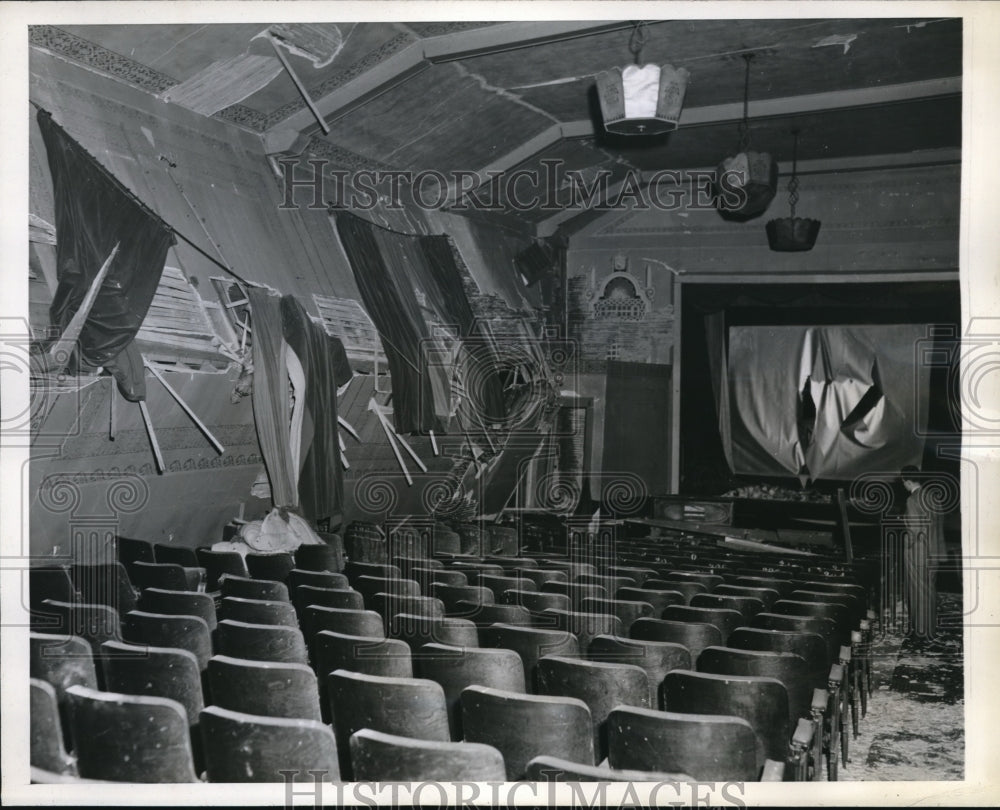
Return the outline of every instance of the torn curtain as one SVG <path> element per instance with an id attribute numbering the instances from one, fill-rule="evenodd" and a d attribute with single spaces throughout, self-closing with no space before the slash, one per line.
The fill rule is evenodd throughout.
<path id="1" fill-rule="evenodd" d="M 915 347 L 927 328 L 918 324 L 819 327 L 790 326 L 768 327 L 734 326 L 729 329 L 728 374 L 731 420 L 731 455 L 734 472 L 762 475 L 795 475 L 805 479 L 849 479 L 871 470 L 897 471 L 904 465 L 921 463 L 924 428 L 920 423 L 929 392 L 929 368 L 916 362 Z"/>
<path id="2" fill-rule="evenodd" d="M 47 111 L 39 110 L 37 119 L 46 148 L 53 185 L 57 242 L 57 287 L 50 309 L 51 323 L 61 331 L 69 324 L 96 276 L 116 244 L 120 247 L 79 337 L 80 361 L 89 366 L 103 366 L 115 375 L 122 394 L 132 401 L 145 398 L 144 367 L 132 342 L 147 313 L 160 280 L 167 252 L 175 240 L 173 232 L 157 215 L 150 211 L 58 125 Z"/>
<path id="3" fill-rule="evenodd" d="M 396 293 L 394 303 L 400 308 L 393 317 L 400 317 L 412 324 L 415 332 L 420 335 L 416 345 L 408 350 L 418 367 L 419 402 L 422 409 L 415 417 L 404 414 L 411 423 L 410 432 L 420 432 L 431 430 L 445 433 L 450 412 L 451 385 L 449 379 L 454 357 L 447 334 L 431 328 L 430 323 L 436 321 L 437 313 L 424 292 L 417 296 L 419 279 L 424 269 L 424 261 L 417 238 L 389 231 L 382 228 L 374 228 L 373 233 L 388 275 Z M 394 414 L 398 407 L 396 377 L 392 376 Z M 397 431 L 404 432 L 399 419 L 395 419 Z M 386 313 L 380 316 L 384 323 Z"/>
<path id="4" fill-rule="evenodd" d="M 342 213 L 335 217 L 335 226 L 355 276 L 365 308 L 375 324 L 387 356 L 392 383 L 393 424 L 398 433 L 446 432 L 458 399 L 473 397 L 481 418 L 502 419 L 503 401 L 492 344 L 478 328 L 446 236 L 412 236 L 382 228 L 350 214 Z M 475 386 L 474 391 L 455 390 L 455 369 L 468 386 Z"/>
<path id="5" fill-rule="evenodd" d="M 421 236 L 419 241 L 426 263 L 426 272 L 420 275 L 423 288 L 439 314 L 440 322 L 455 325 L 462 343 L 462 350 L 467 353 L 459 365 L 465 372 L 463 376 L 465 395 L 471 399 L 471 406 L 478 410 L 483 421 L 490 422 L 503 420 L 505 413 L 503 394 L 498 368 L 497 352 L 492 340 L 476 320 L 465 291 L 450 241 L 447 236 Z"/>
<path id="6" fill-rule="evenodd" d="M 337 413 L 337 389 L 348 382 L 352 376 L 341 341 L 327 334 L 321 326 L 310 319 L 299 301 L 290 295 L 281 299 L 282 324 L 284 339 L 302 367 L 306 390 L 302 399 L 302 418 L 298 449 L 299 468 L 298 495 L 303 515 L 315 521 L 324 518 L 334 518 L 340 514 L 343 500 L 343 484 L 341 471 Z"/>
<path id="7" fill-rule="evenodd" d="M 254 384 L 252 394 L 255 421 L 275 506 L 296 509 L 312 521 L 340 516 L 343 500 L 343 491 L 337 421 L 337 387 L 347 382 L 351 375 L 340 340 L 330 336 L 308 316 L 301 304 L 292 296 L 280 296 L 265 289 L 251 287 L 248 291 L 253 322 Z"/>
<path id="8" fill-rule="evenodd" d="M 408 296 L 398 288 L 381 254 L 373 225 L 357 217 L 343 214 L 335 216 L 335 226 L 354 274 L 366 310 L 374 322 L 387 357 L 393 390 L 393 413 L 395 429 L 401 433 L 440 428 L 434 418 L 433 402 L 430 387 L 422 382 L 426 372 L 426 361 L 420 350 L 421 340 L 427 335 L 422 320 L 416 316 L 417 306 L 411 289 Z"/>

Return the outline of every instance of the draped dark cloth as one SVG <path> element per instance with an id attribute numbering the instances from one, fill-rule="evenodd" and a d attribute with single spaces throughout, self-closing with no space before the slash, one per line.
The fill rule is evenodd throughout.
<path id="1" fill-rule="evenodd" d="M 262 288 L 250 287 L 248 291 L 253 328 L 252 350 L 254 367 L 254 377 L 251 397 L 256 429 L 270 484 L 272 500 L 275 507 L 296 507 L 298 502 L 289 436 L 291 411 L 289 403 L 288 369 L 285 354 L 280 296 Z"/>
<path id="2" fill-rule="evenodd" d="M 340 517 L 343 504 L 343 481 L 340 462 L 337 413 L 337 388 L 351 379 L 352 374 L 341 341 L 326 334 L 322 327 L 310 319 L 300 302 L 292 296 L 282 296 L 262 288 L 252 287 L 248 290 L 253 322 L 254 383 L 252 393 L 255 423 L 275 506 L 294 509 L 312 521 Z M 293 394 L 302 411 L 301 430 L 293 432 L 290 399 Z M 303 373 L 298 387 L 290 383 L 290 365 L 295 366 L 295 358 Z"/>
<path id="3" fill-rule="evenodd" d="M 423 384 L 422 378 L 426 373 L 426 359 L 421 351 L 421 341 L 428 337 L 412 288 L 398 287 L 383 257 L 372 224 L 352 215 L 337 215 L 335 219 L 335 226 L 353 271 L 365 308 L 377 328 L 387 359 L 392 382 L 394 428 L 401 433 L 422 432 L 441 428 L 435 417 L 433 397 L 430 385 Z"/>
<path id="4" fill-rule="evenodd" d="M 314 323 L 314 327 L 327 338 L 326 342 L 329 355 L 329 363 L 332 368 L 337 387 L 344 386 L 353 376 L 353 371 L 343 343 L 340 339 L 329 335 L 324 330 Z"/>
<path id="5" fill-rule="evenodd" d="M 430 409 L 419 414 L 411 432 L 435 431 L 445 432 L 449 417 L 451 392 L 450 379 L 452 364 L 448 341 L 443 334 L 433 334 L 428 321 L 441 322 L 431 299 L 422 289 L 422 277 L 427 275 L 423 256 L 416 238 L 381 228 L 374 228 L 373 233 L 395 292 L 394 300 L 400 309 L 394 317 L 405 319 L 420 336 L 414 352 L 419 371 L 416 382 L 420 389 L 418 396 L 420 407 Z M 393 375 L 393 406 L 396 407 L 396 379 Z"/>
<path id="6" fill-rule="evenodd" d="M 300 464 L 298 486 L 299 503 L 303 516 L 314 521 L 340 516 L 343 504 L 343 483 L 338 436 L 337 405 L 337 388 L 351 380 L 352 372 L 346 361 L 346 354 L 340 340 L 327 334 L 321 326 L 310 319 L 300 302 L 292 296 L 287 295 L 281 298 L 280 306 L 284 341 L 298 357 L 304 371 L 306 382 L 304 401 L 305 408 L 300 439 Z"/>
<path id="7" fill-rule="evenodd" d="M 446 322 L 457 325 L 463 345 L 468 354 L 466 381 L 466 392 L 474 407 L 478 408 L 484 421 L 500 421 L 505 415 L 505 410 L 496 349 L 491 338 L 476 320 L 467 296 L 449 239 L 445 236 L 423 236 L 418 238 L 426 263 L 426 275 L 424 281 L 429 297 L 433 300 Z"/>
<path id="8" fill-rule="evenodd" d="M 142 362 L 133 349 L 116 364 L 116 359 L 130 346 L 147 313 L 160 279 L 168 250 L 175 240 L 172 229 L 150 211 L 58 125 L 47 111 L 39 110 L 37 119 L 45 144 L 53 183 L 57 242 L 57 287 L 50 309 L 51 323 L 61 331 L 69 324 L 99 271 L 117 243 L 119 248 L 79 337 L 79 361 L 90 366 L 104 366 L 114 373 L 124 396 L 133 400 L 145 398 Z"/>
<path id="9" fill-rule="evenodd" d="M 500 420 L 505 413 L 495 348 L 488 334 L 478 326 L 447 236 L 413 236 L 384 229 L 350 214 L 340 213 L 335 218 L 335 226 L 349 260 L 366 309 L 375 324 L 387 356 L 392 383 L 394 428 L 401 433 L 447 432 L 457 364 L 460 368 L 466 402 L 478 410 L 480 422 Z M 427 325 L 429 319 L 442 328 L 433 334 Z"/>

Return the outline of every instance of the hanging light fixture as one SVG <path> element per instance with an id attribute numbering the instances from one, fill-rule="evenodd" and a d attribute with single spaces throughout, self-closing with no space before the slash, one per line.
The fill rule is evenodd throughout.
<path id="1" fill-rule="evenodd" d="M 687 69 L 651 64 L 641 65 L 641 52 L 646 40 L 646 27 L 644 22 L 637 22 L 633 30 L 628 47 L 634 58 L 634 64 L 623 68 L 613 68 L 597 75 L 596 83 L 605 129 L 609 132 L 625 135 L 655 135 L 674 131 L 678 125 L 689 75 Z"/>
<path id="2" fill-rule="evenodd" d="M 739 152 L 734 156 L 724 159 L 717 169 L 716 188 L 718 210 L 726 218 L 744 221 L 760 215 L 766 210 L 776 194 L 777 188 L 777 164 L 769 153 L 751 151 L 748 108 L 750 68 L 754 55 L 746 52 L 743 56 L 745 63 L 745 76 L 743 118 L 739 126 Z"/>
<path id="3" fill-rule="evenodd" d="M 788 184 L 790 211 L 790 217 L 772 219 L 767 223 L 766 228 L 770 249 L 774 251 L 787 252 L 812 250 L 822 224 L 819 220 L 795 217 L 795 210 L 799 199 L 797 171 L 797 147 L 799 130 L 795 128 L 792 132 L 794 137 L 793 146 L 793 172 Z"/>

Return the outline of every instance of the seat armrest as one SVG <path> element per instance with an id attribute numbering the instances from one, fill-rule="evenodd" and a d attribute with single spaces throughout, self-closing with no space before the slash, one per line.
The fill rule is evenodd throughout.
<path id="1" fill-rule="evenodd" d="M 761 777 L 761 782 L 780 782 L 784 780 L 785 763 L 769 759 L 765 761 Z"/>
<path id="2" fill-rule="evenodd" d="M 828 690 L 817 688 L 813 692 L 811 706 L 812 710 L 820 713 L 825 712 L 829 701 L 829 695 Z"/>
<path id="3" fill-rule="evenodd" d="M 200 592 L 204 592 L 207 575 L 205 567 L 183 567 L 186 583 L 187 581 L 188 590 Z"/>
<path id="4" fill-rule="evenodd" d="M 792 738 L 792 742 L 793 746 L 807 747 L 811 744 L 815 730 L 814 724 L 811 720 L 804 718 L 800 718 Z"/>

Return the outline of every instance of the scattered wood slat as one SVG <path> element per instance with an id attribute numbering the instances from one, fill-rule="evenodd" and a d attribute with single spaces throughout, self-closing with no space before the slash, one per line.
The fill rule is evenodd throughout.
<path id="1" fill-rule="evenodd" d="M 214 353 L 214 346 L 210 341 L 182 336 L 173 331 L 168 332 L 140 329 L 136 337 L 148 341 L 178 348 L 188 348 L 194 350 L 210 351 Z"/>
<path id="2" fill-rule="evenodd" d="M 151 305 L 136 337 L 142 344 L 147 357 L 159 361 L 172 362 L 187 369 L 201 366 L 204 361 L 230 363 L 218 350 L 223 341 L 218 335 L 199 294 L 179 268 L 165 266 Z"/>

